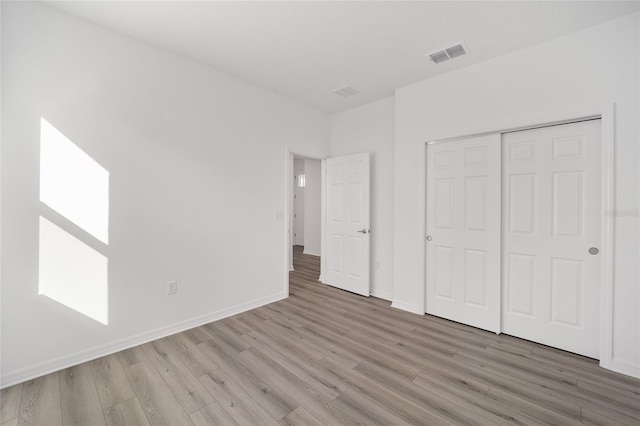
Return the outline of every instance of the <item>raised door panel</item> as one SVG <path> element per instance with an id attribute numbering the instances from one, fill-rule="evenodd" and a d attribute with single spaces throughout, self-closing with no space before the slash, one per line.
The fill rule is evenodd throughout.
<path id="1" fill-rule="evenodd" d="M 583 233 L 584 196 L 583 171 L 565 171 L 553 173 L 553 177 L 552 198 L 553 202 L 552 233 L 554 236 L 575 237 L 582 237 Z"/>
<path id="2" fill-rule="evenodd" d="M 506 258 L 506 263 L 507 273 L 505 274 L 508 285 L 505 288 L 505 297 L 508 312 L 531 317 L 534 315 L 535 269 L 535 263 L 536 257 L 532 255 L 527 255 L 511 253 Z"/>
<path id="3" fill-rule="evenodd" d="M 452 247 L 438 246 L 434 246 L 434 261 L 432 266 L 434 274 L 435 295 L 438 297 L 453 300 L 453 281 L 454 259 L 454 250 Z"/>
<path id="4" fill-rule="evenodd" d="M 464 258 L 465 286 L 465 295 L 464 299 L 465 303 L 482 307 L 487 307 L 487 286 L 488 286 L 486 274 L 488 256 L 486 251 L 480 250 L 466 249 Z"/>

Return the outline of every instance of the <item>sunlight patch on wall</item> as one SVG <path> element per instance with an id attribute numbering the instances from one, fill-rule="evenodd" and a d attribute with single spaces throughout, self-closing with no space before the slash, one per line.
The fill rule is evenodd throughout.
<path id="1" fill-rule="evenodd" d="M 39 294 L 44 295 L 103 324 L 108 325 L 108 258 L 67 232 L 44 218 L 40 216 L 39 279 Z"/>
<path id="2" fill-rule="evenodd" d="M 42 208 L 39 226 L 39 294 L 45 296 L 103 324 L 108 326 L 108 259 L 105 254 L 108 242 L 109 222 L 109 172 L 44 119 L 41 119 L 40 164 L 40 201 L 50 209 Z"/>
<path id="3" fill-rule="evenodd" d="M 54 210 L 102 242 L 108 245 L 109 201 L 109 172 L 78 147 L 54 127 L 44 119 L 41 120 L 40 200 Z"/>

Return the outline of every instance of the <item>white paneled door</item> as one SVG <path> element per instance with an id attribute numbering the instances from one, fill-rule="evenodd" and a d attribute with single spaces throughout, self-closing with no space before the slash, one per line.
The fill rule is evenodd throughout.
<path id="1" fill-rule="evenodd" d="M 495 332 L 500 332 L 500 272 L 501 160 L 500 135 L 490 135 L 455 141 L 427 145 L 427 232 L 426 243 L 427 271 L 426 312 L 435 315 Z"/>
<path id="2" fill-rule="evenodd" d="M 368 152 L 347 156 L 326 159 L 326 199 L 325 256 L 322 274 L 324 283 L 355 293 L 370 296 L 370 161 Z"/>
<path id="3" fill-rule="evenodd" d="M 502 329 L 505 333 L 598 359 L 599 329 L 599 299 L 601 222 L 602 208 L 600 154 L 600 120 L 589 121 L 503 134 L 503 303 Z"/>

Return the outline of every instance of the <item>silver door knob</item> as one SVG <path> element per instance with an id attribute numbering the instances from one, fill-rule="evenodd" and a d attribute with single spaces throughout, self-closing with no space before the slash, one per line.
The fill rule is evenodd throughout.
<path id="1" fill-rule="evenodd" d="M 363 229 L 361 230 L 356 231 L 360 233 L 366 234 L 368 231 L 367 229 Z"/>
<path id="2" fill-rule="evenodd" d="M 426 238 L 427 241 L 431 241 L 432 240 L 432 236 L 431 235 L 427 235 Z"/>
<path id="3" fill-rule="evenodd" d="M 596 247 L 593 247 L 589 248 L 588 252 L 592 255 L 597 255 L 599 253 L 599 249 Z"/>

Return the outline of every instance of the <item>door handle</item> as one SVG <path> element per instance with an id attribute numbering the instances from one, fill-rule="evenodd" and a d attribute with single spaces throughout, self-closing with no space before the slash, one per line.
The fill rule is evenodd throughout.
<path id="1" fill-rule="evenodd" d="M 597 255 L 599 253 L 599 249 L 596 247 L 593 247 L 589 248 L 588 252 L 592 255 Z"/>
<path id="2" fill-rule="evenodd" d="M 356 232 L 366 234 L 371 231 L 367 229 L 363 229 Z"/>
<path id="3" fill-rule="evenodd" d="M 431 235 L 427 235 L 426 238 L 427 241 L 431 241 L 432 240 L 432 236 Z"/>

